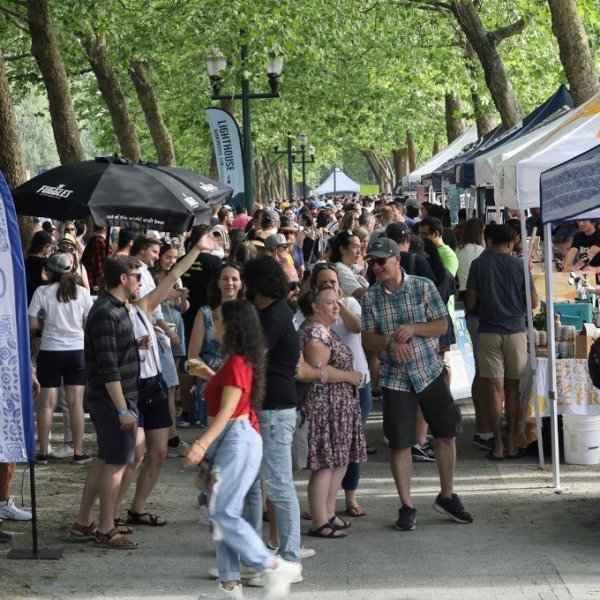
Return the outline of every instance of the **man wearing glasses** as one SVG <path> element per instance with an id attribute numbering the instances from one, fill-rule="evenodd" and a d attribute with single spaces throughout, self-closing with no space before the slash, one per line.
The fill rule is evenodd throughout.
<path id="1" fill-rule="evenodd" d="M 416 409 L 419 404 L 435 438 L 435 451 L 441 486 L 441 490 L 432 507 L 455 522 L 468 523 L 474 521 L 453 490 L 455 462 L 455 440 L 461 419 L 460 412 L 454 402 L 444 375 L 444 366 L 438 354 L 438 340 L 447 330 L 447 310 L 432 281 L 409 275 L 401 268 L 399 247 L 393 240 L 382 237 L 369 244 L 366 257 L 378 280 L 362 298 L 362 337 L 365 350 L 377 351 L 380 362 L 380 383 L 383 395 L 383 418 L 384 432 L 389 441 L 391 467 L 401 503 L 396 528 L 406 531 L 415 529 L 416 513 L 411 496 L 412 461 L 411 448 L 416 442 Z"/>
<path id="2" fill-rule="evenodd" d="M 140 262 L 133 257 L 117 255 L 107 259 L 104 266 L 104 282 L 107 289 L 99 295 L 86 320 L 85 333 L 85 359 L 88 376 L 87 399 L 90 415 L 97 433 L 98 457 L 94 462 L 85 482 L 79 514 L 71 529 L 71 539 L 84 541 L 93 540 L 100 547 L 123 549 L 133 549 L 138 547 L 137 543 L 122 535 L 125 531 L 114 525 L 114 512 L 118 493 L 127 464 L 133 462 L 134 456 L 138 413 L 137 408 L 140 368 L 138 351 L 127 304 L 138 297 L 141 277 Z M 100 519 L 97 528 L 93 520 L 93 509 L 97 497 L 100 502 Z"/>

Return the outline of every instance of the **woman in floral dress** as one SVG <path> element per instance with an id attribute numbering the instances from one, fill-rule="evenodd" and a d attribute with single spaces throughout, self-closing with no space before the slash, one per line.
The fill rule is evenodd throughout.
<path id="1" fill-rule="evenodd" d="M 350 524 L 335 515 L 335 500 L 350 461 L 366 461 L 365 442 L 361 424 L 358 391 L 363 375 L 353 369 L 353 355 L 331 328 L 339 316 L 339 296 L 330 284 L 326 284 L 309 291 L 300 299 L 300 307 L 306 318 L 299 330 L 305 359 L 310 364 L 322 372 L 321 381 L 311 384 L 307 402 L 308 430 L 308 467 L 312 471 L 308 486 L 308 494 L 312 523 L 307 535 L 333 539 L 344 537 Z"/>

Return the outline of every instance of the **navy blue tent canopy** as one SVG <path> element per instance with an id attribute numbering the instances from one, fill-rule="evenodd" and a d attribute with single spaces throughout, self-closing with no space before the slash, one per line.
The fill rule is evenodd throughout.
<path id="1" fill-rule="evenodd" d="M 430 177 L 435 191 L 441 191 L 442 178 L 465 188 L 470 187 L 474 182 L 474 162 L 475 158 L 527 133 L 543 122 L 559 110 L 565 106 L 573 107 L 573 99 L 565 86 L 561 85 L 551 97 L 529 114 L 518 124 L 508 130 L 502 125 L 497 126 L 468 150 L 439 167 Z"/>

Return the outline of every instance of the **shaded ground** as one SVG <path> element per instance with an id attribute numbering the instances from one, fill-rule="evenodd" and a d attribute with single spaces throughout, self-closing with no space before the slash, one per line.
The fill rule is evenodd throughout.
<path id="1" fill-rule="evenodd" d="M 376 404 L 368 426 L 368 441 L 379 449 L 363 470 L 360 499 L 370 514 L 355 521 L 346 540 L 318 540 L 303 537 L 304 545 L 317 549 L 317 556 L 304 562 L 305 583 L 293 587 L 293 598 L 317 600 L 360 599 L 378 600 L 431 599 L 600 599 L 600 467 L 562 466 L 563 494 L 554 494 L 550 469 L 540 470 L 533 458 L 493 463 L 484 458 L 484 452 L 472 447 L 473 419 L 465 406 L 465 433 L 459 438 L 456 489 L 476 520 L 472 525 L 458 525 L 445 520 L 430 508 L 439 487 L 434 463 L 415 465 L 414 498 L 418 510 L 415 532 L 397 532 L 393 527 L 398 504 L 387 462 L 387 449 L 383 446 L 379 408 Z M 184 470 L 179 459 L 169 459 L 148 508 L 168 518 L 170 524 L 161 528 L 138 527 L 134 537 L 142 546 L 136 551 L 112 551 L 66 541 L 67 530 L 74 518 L 86 469 L 61 460 L 36 468 L 40 522 L 40 546 L 64 548 L 64 557 L 58 561 L 8 561 L 3 547 L 0 562 L 0 598 L 166 598 L 191 599 L 215 586 L 206 576 L 207 569 L 214 564 L 212 543 L 204 526 L 200 526 L 192 474 Z M 31 525 L 5 522 L 5 529 L 16 534 L 10 547 L 31 547 Z M 300 473 L 296 482 L 301 501 L 305 507 L 307 473 Z M 29 479 L 26 471 L 23 486 L 25 507 L 29 504 Z M 20 504 L 20 468 L 13 490 L 15 499 Z M 189 442 L 198 436 L 198 429 L 181 431 Z M 259 590 L 245 588 L 246 598 L 259 598 Z"/>

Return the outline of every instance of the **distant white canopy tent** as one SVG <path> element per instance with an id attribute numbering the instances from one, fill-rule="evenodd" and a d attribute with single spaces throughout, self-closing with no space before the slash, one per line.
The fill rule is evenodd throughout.
<path id="1" fill-rule="evenodd" d="M 333 172 L 321 183 L 319 187 L 312 191 L 312 195 L 324 195 L 342 193 L 360 193 L 360 184 L 354 181 L 345 174 L 339 167 L 335 167 Z"/>
<path id="2" fill-rule="evenodd" d="M 403 189 L 407 189 L 411 185 L 420 184 L 422 176 L 430 174 L 443 164 L 460 154 L 463 148 L 477 140 L 477 128 L 475 124 L 472 127 L 435 155 L 424 164 L 403 178 L 402 183 Z"/>

